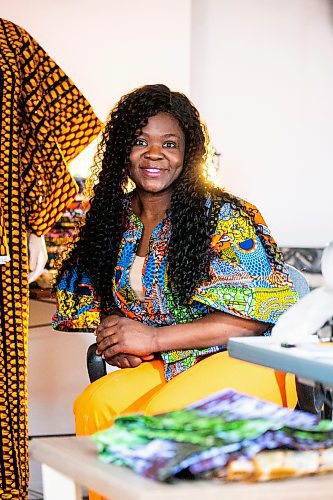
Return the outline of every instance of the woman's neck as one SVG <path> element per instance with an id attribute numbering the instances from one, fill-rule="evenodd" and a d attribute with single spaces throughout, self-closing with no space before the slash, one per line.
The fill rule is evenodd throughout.
<path id="1" fill-rule="evenodd" d="M 132 209 L 134 212 L 140 219 L 143 225 L 142 235 L 136 251 L 138 256 L 146 256 L 149 251 L 149 244 L 151 235 L 154 229 L 166 216 L 166 210 L 170 207 L 171 197 L 171 193 L 160 193 L 154 194 L 136 191 L 132 199 Z"/>
<path id="2" fill-rule="evenodd" d="M 170 208 L 171 202 L 171 193 L 167 192 L 154 194 L 143 192 L 136 191 L 133 197 L 132 202 L 132 208 L 134 212 L 141 220 L 152 221 L 161 221 L 165 217 L 167 208 Z"/>

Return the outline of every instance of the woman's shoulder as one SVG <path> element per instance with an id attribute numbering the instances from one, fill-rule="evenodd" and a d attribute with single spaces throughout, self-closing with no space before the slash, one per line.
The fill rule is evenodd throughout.
<path id="1" fill-rule="evenodd" d="M 242 198 L 236 196 L 224 190 L 220 189 L 206 195 L 206 206 L 211 217 L 218 215 L 219 220 L 234 218 L 248 218 L 263 223 L 264 221 L 258 208 L 252 203 Z"/>
<path id="2" fill-rule="evenodd" d="M 207 209 L 207 213 L 210 223 L 210 231 L 213 236 L 213 240 L 222 238 L 239 243 L 245 241 L 254 241 L 258 239 L 258 235 L 262 235 L 263 238 L 271 238 L 270 231 L 258 208 L 253 204 L 241 198 L 235 196 L 227 192 L 220 190 L 207 196 L 206 203 Z"/>

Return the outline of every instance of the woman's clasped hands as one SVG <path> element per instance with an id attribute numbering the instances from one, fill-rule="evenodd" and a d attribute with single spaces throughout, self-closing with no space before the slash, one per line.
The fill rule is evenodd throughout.
<path id="1" fill-rule="evenodd" d="M 95 332 L 97 345 L 96 354 L 101 355 L 108 364 L 122 368 L 133 368 L 138 366 L 144 361 L 150 361 L 155 358 L 153 353 L 157 351 L 156 332 L 156 328 L 145 325 L 137 321 L 116 314 L 112 314 L 102 320 Z"/>

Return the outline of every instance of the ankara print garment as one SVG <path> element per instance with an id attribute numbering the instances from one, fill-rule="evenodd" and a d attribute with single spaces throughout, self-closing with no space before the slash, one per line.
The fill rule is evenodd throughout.
<path id="1" fill-rule="evenodd" d="M 253 319 L 267 323 L 267 330 L 276 322 L 280 315 L 294 303 L 298 297 L 269 230 L 258 210 L 247 202 L 242 202 L 240 207 L 208 196 L 206 205 L 212 228 L 210 276 L 208 281 L 198 286 L 188 306 L 181 306 L 173 295 L 167 281 L 167 252 L 171 231 L 172 215 L 162 220 L 153 231 L 150 242 L 150 253 L 146 256 L 142 272 L 142 282 L 145 298 L 145 302 L 140 302 L 130 284 L 129 273 L 142 234 L 143 226 L 140 220 L 131 209 L 129 198 L 125 202 L 125 227 L 119 253 L 119 259 L 115 270 L 113 286 L 115 302 L 124 315 L 147 325 L 157 327 L 190 322 L 214 311 L 220 311 L 243 318 Z M 58 308 L 53 320 L 54 329 L 63 330 L 92 330 L 99 322 L 99 307 L 88 275 L 78 290 L 73 290 L 73 277 L 76 271 L 74 269 L 63 278 L 58 288 Z M 167 381 L 192 366 L 202 357 L 224 350 L 226 345 L 200 349 L 176 350 L 161 353 L 165 366 L 165 376 Z M 71 301 L 71 311 L 63 306 Z M 265 244 L 269 251 L 269 256 L 265 248 Z"/>
<path id="2" fill-rule="evenodd" d="M 26 379 L 28 322 L 28 268 L 27 231 L 40 235 L 45 234 L 61 216 L 66 206 L 70 204 L 78 190 L 66 166 L 98 133 L 101 126 L 87 101 L 73 83 L 29 34 L 23 29 L 8 21 L 0 19 L 0 268 L 0 499 L 27 499 L 28 480 L 27 383 Z"/>

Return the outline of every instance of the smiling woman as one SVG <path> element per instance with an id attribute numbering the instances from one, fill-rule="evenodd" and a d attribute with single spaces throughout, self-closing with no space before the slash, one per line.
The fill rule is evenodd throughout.
<path id="1" fill-rule="evenodd" d="M 111 425 L 116 416 L 131 411 L 153 413 L 179 408 L 230 384 L 230 362 L 226 357 L 226 343 L 230 337 L 264 334 L 286 309 L 298 299 L 280 253 L 259 211 L 252 205 L 231 195 L 207 180 L 205 164 L 208 148 L 208 137 L 198 112 L 185 95 L 170 91 L 165 85 L 150 85 L 138 89 L 123 97 L 112 112 L 106 125 L 96 170 L 98 177 L 85 223 L 81 228 L 70 252 L 62 264 L 57 281 L 58 307 L 53 326 L 58 330 L 85 331 L 96 330 L 98 352 L 109 364 L 122 368 L 121 372 L 112 373 L 91 385 L 74 403 L 78 434 L 88 434 Z M 255 376 L 253 367 L 237 386 L 238 390 L 249 391 L 257 395 L 281 402 L 274 376 L 266 373 Z M 126 193 L 129 180 L 135 185 L 133 191 Z"/>

